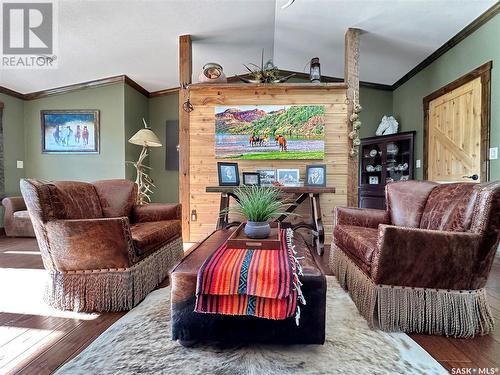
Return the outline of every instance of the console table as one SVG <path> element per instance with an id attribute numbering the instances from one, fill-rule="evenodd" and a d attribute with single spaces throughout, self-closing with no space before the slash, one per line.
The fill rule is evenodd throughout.
<path id="1" fill-rule="evenodd" d="M 291 213 L 303 202 L 309 197 L 310 203 L 312 223 L 308 223 L 303 221 L 292 225 L 292 229 L 305 228 L 310 229 L 313 235 L 315 248 L 319 255 L 323 255 L 324 251 L 324 240 L 325 236 L 323 227 L 319 196 L 323 193 L 335 193 L 335 187 L 325 187 L 303 186 L 296 187 L 286 186 L 277 187 L 284 193 L 295 194 L 295 199 L 285 211 Z M 238 187 L 226 186 L 217 186 L 215 187 L 206 187 L 206 193 L 220 193 L 220 211 L 229 208 L 230 197 L 238 201 L 239 199 L 234 191 Z M 239 225 L 241 223 L 236 221 L 229 222 L 229 214 L 219 216 L 217 223 L 216 230 L 224 229 Z M 287 217 L 283 215 L 274 220 L 281 222 Z"/>

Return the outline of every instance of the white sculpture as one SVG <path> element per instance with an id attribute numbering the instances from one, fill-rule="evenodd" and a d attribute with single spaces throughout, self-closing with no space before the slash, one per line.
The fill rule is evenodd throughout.
<path id="1" fill-rule="evenodd" d="M 376 131 L 376 136 L 394 134 L 398 132 L 398 125 L 399 125 L 396 119 L 392 116 L 383 116 L 383 117 Z"/>

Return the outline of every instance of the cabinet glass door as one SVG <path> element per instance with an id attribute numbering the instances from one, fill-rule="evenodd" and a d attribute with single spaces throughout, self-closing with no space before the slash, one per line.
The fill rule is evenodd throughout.
<path id="1" fill-rule="evenodd" d="M 384 151 L 385 147 L 384 143 L 374 143 L 376 144 L 363 145 L 361 148 L 361 162 L 360 185 L 378 185 L 384 183 L 383 158 Z"/>
<path id="2" fill-rule="evenodd" d="M 386 183 L 396 181 L 408 180 L 412 178 L 410 175 L 410 162 L 411 158 L 410 151 L 411 141 L 408 139 L 402 139 L 402 140 L 387 142 L 384 150 L 386 154 Z"/>

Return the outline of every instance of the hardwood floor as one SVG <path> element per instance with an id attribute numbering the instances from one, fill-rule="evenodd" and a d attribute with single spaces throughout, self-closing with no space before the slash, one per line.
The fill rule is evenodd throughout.
<path id="1" fill-rule="evenodd" d="M 0 373 L 15 374 L 50 374 L 85 348 L 98 336 L 125 313 L 109 313 L 89 315 L 57 311 L 45 306 L 40 298 L 42 285 L 40 281 L 44 271 L 38 248 L 34 239 L 14 239 L 0 236 Z M 469 340 L 423 335 L 410 335 L 448 370 L 454 368 L 500 368 L 500 328 L 490 335 Z M 497 255 L 487 286 L 489 301 L 498 327 L 500 323 L 500 255 Z M 328 268 L 328 248 L 323 256 L 314 256 L 326 274 L 331 274 Z"/>

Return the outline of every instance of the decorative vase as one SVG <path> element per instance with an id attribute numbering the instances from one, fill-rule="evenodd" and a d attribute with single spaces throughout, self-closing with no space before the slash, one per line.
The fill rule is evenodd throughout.
<path id="1" fill-rule="evenodd" d="M 245 225 L 244 232 L 247 237 L 253 239 L 263 239 L 268 237 L 271 231 L 271 228 L 268 222 L 260 222 L 248 221 Z"/>

